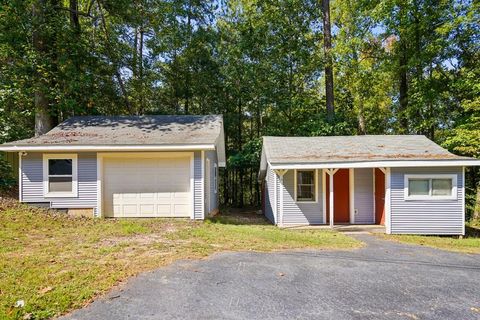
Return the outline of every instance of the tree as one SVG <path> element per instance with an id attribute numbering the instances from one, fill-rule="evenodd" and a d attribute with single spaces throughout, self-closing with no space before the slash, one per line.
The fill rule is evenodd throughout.
<path id="1" fill-rule="evenodd" d="M 331 34 L 330 15 L 330 0 L 322 0 L 323 25 L 324 31 L 324 44 L 325 66 L 325 85 L 326 101 L 327 113 L 329 121 L 332 121 L 334 116 L 334 86 L 333 69 L 332 46 Z"/>

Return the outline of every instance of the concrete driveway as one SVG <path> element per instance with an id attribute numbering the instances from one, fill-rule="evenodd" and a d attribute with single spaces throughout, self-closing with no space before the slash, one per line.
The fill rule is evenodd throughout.
<path id="1" fill-rule="evenodd" d="M 355 235 L 368 245 L 364 248 L 353 251 L 294 251 L 270 253 L 222 253 L 200 261 L 181 261 L 165 268 L 143 274 L 131 280 L 122 288 L 114 291 L 85 308 L 72 313 L 65 319 L 387 319 L 480 319 L 480 255 L 457 254 L 424 247 L 402 244 L 378 239 L 370 235 Z"/>

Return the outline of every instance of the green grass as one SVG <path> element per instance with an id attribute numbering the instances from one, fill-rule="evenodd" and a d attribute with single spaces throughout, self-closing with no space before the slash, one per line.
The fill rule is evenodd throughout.
<path id="1" fill-rule="evenodd" d="M 457 237 L 445 236 L 428 236 L 406 235 L 381 235 L 386 239 L 412 244 L 427 246 L 450 251 L 466 253 L 480 254 L 480 228 L 466 225 L 466 235 L 462 240 Z"/>
<path id="2" fill-rule="evenodd" d="M 224 215 L 201 222 L 179 219 L 143 219 L 115 220 L 71 218 L 63 214 L 48 213 L 39 209 L 33 209 L 11 202 L 0 202 L 0 319 L 21 319 L 27 315 L 32 319 L 41 319 L 53 317 L 83 306 L 96 296 L 107 291 L 115 285 L 133 275 L 169 264 L 178 259 L 197 259 L 223 250 L 249 250 L 264 251 L 305 248 L 332 249 L 347 249 L 361 247 L 361 243 L 345 235 L 326 230 L 282 230 L 267 223 L 264 218 L 254 215 Z M 15 307 L 15 302 L 24 300 L 25 307 Z"/>

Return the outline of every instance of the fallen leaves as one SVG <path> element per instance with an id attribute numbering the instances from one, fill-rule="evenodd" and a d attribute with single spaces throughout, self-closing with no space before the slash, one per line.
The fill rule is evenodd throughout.
<path id="1" fill-rule="evenodd" d="M 39 290 L 38 293 L 42 295 L 47 293 L 53 290 L 53 287 L 47 286 L 49 287 L 45 287 Z"/>

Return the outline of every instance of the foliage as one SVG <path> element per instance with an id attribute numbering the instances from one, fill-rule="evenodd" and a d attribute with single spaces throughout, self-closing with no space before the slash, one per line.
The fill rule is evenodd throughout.
<path id="1" fill-rule="evenodd" d="M 104 114 L 224 114 L 228 168 L 222 172 L 222 202 L 232 206 L 259 205 L 260 191 L 256 182 L 261 135 L 293 135 L 424 134 L 458 154 L 479 157 L 479 91 L 480 5 L 478 1 L 388 0 L 331 0 L 332 52 L 334 76 L 335 118 L 327 122 L 325 96 L 325 60 L 321 0 L 281 0 L 277 1 L 239 0 L 214 2 L 194 0 L 165 1 L 145 0 L 28 0 L 4 2 L 0 14 L 0 142 L 29 137 L 36 131 L 35 117 L 51 118 L 52 125 L 73 115 Z M 473 199 L 480 180 L 478 171 L 472 170 L 468 172 L 468 199 Z M 467 208 L 473 208 L 473 202 L 467 201 Z"/>
<path id="2" fill-rule="evenodd" d="M 15 185 L 17 183 L 12 175 L 12 169 L 10 164 L 0 156 L 0 191 L 5 190 Z"/>

